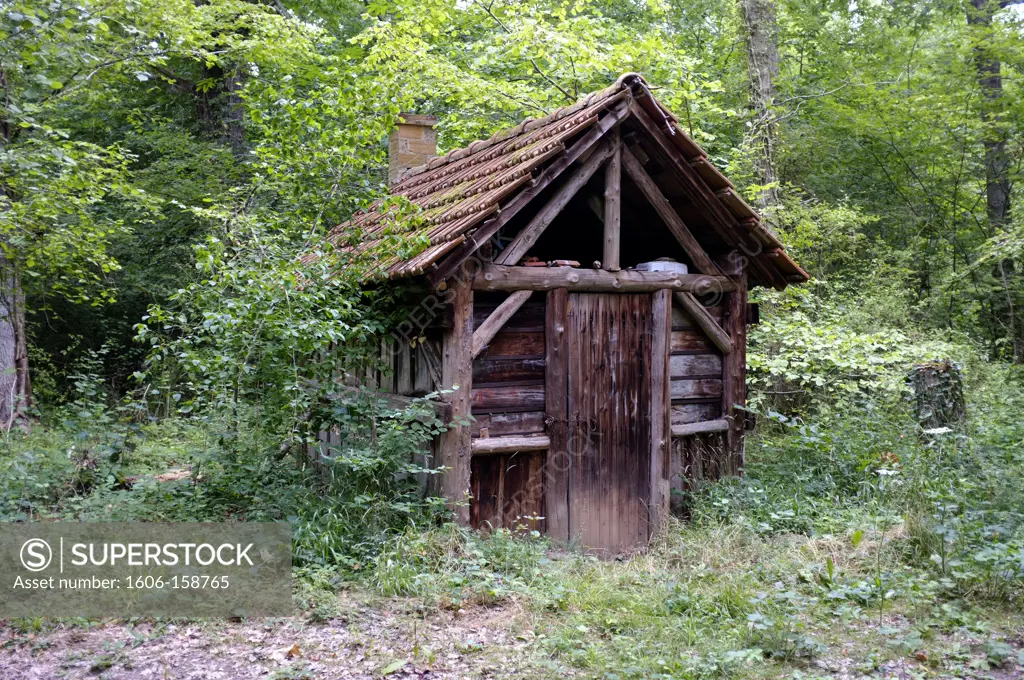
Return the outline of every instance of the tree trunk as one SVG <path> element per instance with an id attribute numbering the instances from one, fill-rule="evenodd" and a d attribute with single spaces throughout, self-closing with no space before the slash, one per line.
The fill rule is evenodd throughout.
<path id="1" fill-rule="evenodd" d="M 24 295 L 16 268 L 8 258 L 7 244 L 3 242 L 0 246 L 0 427 L 5 434 L 16 424 L 25 429 L 29 428 L 26 409 L 30 404 L 31 397 L 26 332 Z M 6 71 L 0 68 L 0 87 L 4 94 L 0 118 L 0 149 L 4 149 L 11 143 L 15 129 L 10 122 L 11 103 Z M 0 191 L 8 200 L 13 200 L 8 186 L 0 179 Z M 0 202 L 0 210 L 4 209 L 5 202 Z"/>
<path id="2" fill-rule="evenodd" d="M 775 80 L 778 74 L 777 25 L 774 0 L 739 0 L 747 36 L 748 75 L 751 91 L 751 102 L 755 117 L 753 128 L 754 163 L 759 183 L 769 187 L 761 191 L 759 200 L 762 208 L 778 205 L 779 199 L 777 184 L 778 178 L 775 163 L 775 153 L 777 137 L 777 126 L 774 112 Z"/>
<path id="3" fill-rule="evenodd" d="M 31 395 L 26 335 L 24 297 L 17 272 L 0 248 L 0 427 L 3 433 L 9 432 L 15 425 L 27 430 L 28 424 L 26 409 L 30 404 Z"/>
<path id="4" fill-rule="evenodd" d="M 983 95 L 980 113 L 983 135 L 986 205 L 990 234 L 996 234 L 1009 220 L 1011 187 L 1009 177 L 1010 160 L 1006 150 L 1005 109 L 1001 76 L 1001 62 L 989 47 L 992 36 L 994 14 L 1004 5 L 1010 3 L 996 0 L 970 0 L 966 10 L 967 23 L 973 30 L 973 59 L 976 79 Z M 1022 329 L 1018 327 L 1016 308 L 1016 286 L 1014 280 L 1017 268 L 1008 260 L 996 264 L 993 275 L 1002 287 L 1005 306 L 999 313 L 1005 319 L 1012 353 L 1012 361 L 1019 364 L 1022 360 Z"/>
<path id="5" fill-rule="evenodd" d="M 1001 5 L 994 0 L 971 0 L 967 12 L 967 23 L 977 31 L 974 42 L 973 53 L 977 81 L 981 89 L 984 99 L 981 112 L 984 134 L 987 210 L 990 226 L 994 229 L 1006 223 L 1009 215 L 1010 203 L 1009 160 L 1006 150 L 1006 135 L 1001 126 L 1004 116 L 1004 105 L 1000 60 L 989 50 L 988 43 L 991 36 L 993 17 Z"/>

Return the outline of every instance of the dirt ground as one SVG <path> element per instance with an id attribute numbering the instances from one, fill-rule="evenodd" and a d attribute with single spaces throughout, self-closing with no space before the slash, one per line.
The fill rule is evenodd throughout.
<path id="1" fill-rule="evenodd" d="M 523 651 L 533 634 L 516 630 L 517 611 L 515 605 L 455 611 L 432 611 L 422 616 L 401 607 L 391 610 L 350 602 L 346 612 L 338 618 L 318 623 L 292 618 L 237 623 L 225 622 L 166 624 L 147 623 L 60 627 L 34 634 L 9 626 L 0 627 L 0 677 L 4 680 L 96 679 L 229 680 L 254 678 L 355 680 L 366 678 L 521 678 L 533 675 L 526 669 Z"/>

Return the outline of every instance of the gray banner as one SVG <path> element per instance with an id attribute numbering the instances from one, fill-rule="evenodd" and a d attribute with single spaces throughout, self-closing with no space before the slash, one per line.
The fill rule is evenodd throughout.
<path id="1" fill-rule="evenodd" d="M 283 616 L 292 614 L 291 575 L 291 529 L 287 523 L 213 523 L 197 524 L 146 523 L 57 523 L 0 523 L 0 617 L 184 617 Z"/>

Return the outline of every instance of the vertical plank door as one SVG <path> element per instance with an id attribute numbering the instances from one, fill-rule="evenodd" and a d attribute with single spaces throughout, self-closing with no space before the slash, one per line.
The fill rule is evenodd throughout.
<path id="1" fill-rule="evenodd" d="M 567 314 L 568 356 L 568 394 L 567 413 L 571 462 L 569 488 L 569 535 L 590 550 L 612 554 L 647 544 L 648 538 L 648 504 L 650 496 L 651 407 L 651 295 L 583 294 L 569 294 Z"/>

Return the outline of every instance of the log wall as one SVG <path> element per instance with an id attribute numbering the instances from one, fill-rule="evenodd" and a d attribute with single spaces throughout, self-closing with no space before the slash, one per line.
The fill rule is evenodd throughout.
<path id="1" fill-rule="evenodd" d="M 545 433 L 545 351 L 545 295 L 536 294 L 518 309 L 473 362 L 472 414 L 475 420 L 472 426 L 473 438 L 541 435 Z M 475 528 L 524 528 L 546 531 L 546 520 L 531 519 L 545 516 L 543 470 L 547 454 L 543 451 L 474 456 L 472 462 L 472 489 L 474 497 L 469 522 Z M 508 295 L 501 293 L 477 292 L 474 300 L 473 327 L 478 329 Z"/>

